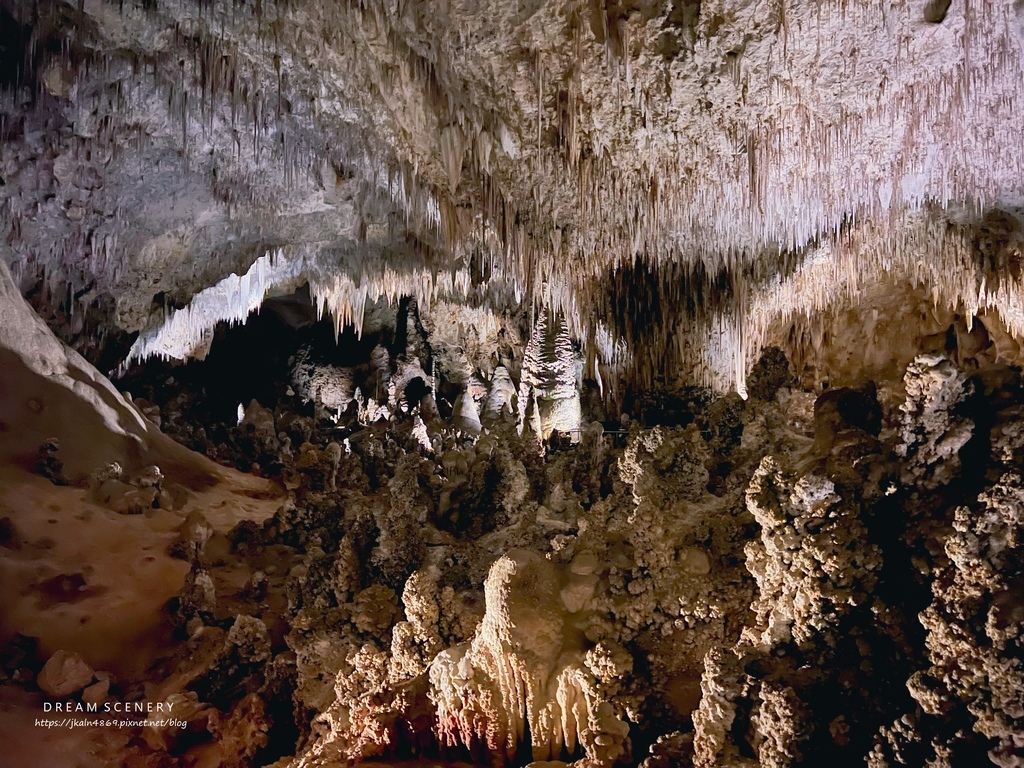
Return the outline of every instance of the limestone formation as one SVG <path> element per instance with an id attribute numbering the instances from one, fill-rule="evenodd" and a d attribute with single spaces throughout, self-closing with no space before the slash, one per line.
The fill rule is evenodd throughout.
<path id="1" fill-rule="evenodd" d="M 70 694 L 80 691 L 91 683 L 94 679 L 94 672 L 82 658 L 79 654 L 60 650 L 55 653 L 46 663 L 36 679 L 38 686 L 49 695 L 55 697 L 65 697 Z"/>
<path id="2" fill-rule="evenodd" d="M 3 766 L 335 768 L 340 765 L 763 768 L 1024 766 L 1024 117 L 1024 4 L 1019 0 L 590 0 L 254 0 L 0 0 L 0 726 Z M 88 722 L 44 728 L 55 713 Z"/>

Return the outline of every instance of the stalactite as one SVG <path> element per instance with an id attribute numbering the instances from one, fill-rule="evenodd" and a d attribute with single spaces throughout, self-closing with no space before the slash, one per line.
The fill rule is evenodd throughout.
<path id="1" fill-rule="evenodd" d="M 624 374 L 649 383 L 659 367 L 676 363 L 700 382 L 742 391 L 746 367 L 757 354 L 771 322 L 855 300 L 859 287 L 882 273 L 937 285 L 936 301 L 962 308 L 967 318 L 987 309 L 998 311 L 1014 334 L 1024 326 L 1020 286 L 1010 280 L 988 284 L 973 265 L 957 280 L 914 260 L 927 249 L 952 247 L 924 225 L 900 231 L 907 211 L 942 210 L 967 200 L 966 216 L 999 205 L 1024 173 L 1018 106 L 1024 94 L 1018 20 L 1007 4 L 983 3 L 949 13 L 949 35 L 936 34 L 925 44 L 916 33 L 919 8 L 876 4 L 820 3 L 809 26 L 801 7 L 784 2 L 770 25 L 752 15 L 744 50 L 725 49 L 727 30 L 695 41 L 688 62 L 659 60 L 638 21 L 601 8 L 591 23 L 570 22 L 562 41 L 522 29 L 523 72 L 503 89 L 482 90 L 473 69 L 481 54 L 473 33 L 459 27 L 443 31 L 422 7 L 408 7 L 398 16 L 388 4 L 373 2 L 301 11 L 292 5 L 189 4 L 178 19 L 163 7 L 121 8 L 126 30 L 166 24 L 178 57 L 135 52 L 129 65 L 106 54 L 95 64 L 116 86 L 82 89 L 74 103 L 76 130 L 110 138 L 141 114 L 153 112 L 194 171 L 209 146 L 227 180 L 229 210 L 279 211 L 284 190 L 309 178 L 326 158 L 357 180 L 360 215 L 380 214 L 449 264 L 478 251 L 489 265 L 489 282 L 506 285 L 512 298 L 557 312 L 573 339 L 593 339 L 591 371 L 613 392 Z M 638 350 L 638 333 L 602 315 L 610 276 L 640 257 L 666 273 L 700 265 L 706 274 L 732 274 L 738 286 L 727 307 L 710 302 L 681 328 L 665 328 Z M 424 259 L 395 267 L 318 263 L 306 275 L 321 312 L 360 330 L 367 302 L 413 295 L 428 309 L 433 301 L 464 298 L 476 289 L 470 269 L 427 269 Z M 130 241 L 115 220 L 94 231 L 37 245 L 36 257 L 75 294 L 84 271 L 111 268 L 114 286 L 125 276 L 121 258 Z M 231 308 L 205 316 L 198 302 L 167 320 L 181 331 L 150 331 L 141 338 L 136 360 L 146 344 L 182 355 L 208 336 L 212 321 L 238 322 L 248 302 L 225 298 Z M 780 284 L 749 272 L 754 261 L 773 251 L 806 254 L 796 275 L 783 273 Z M 692 86 L 688 67 L 703 73 L 699 106 L 660 94 Z M 683 304 L 692 283 L 664 280 L 660 306 Z M 833 77 L 843 88 L 816 88 L 800 64 L 810 58 L 822 63 L 814 76 Z M 857 29 L 864 42 L 852 51 L 828 39 L 840 27 Z M 5 211 L 12 241 L 18 242 L 33 212 Z M 502 67 L 509 48 L 499 39 L 488 51 Z M 293 96 L 311 102 L 307 115 L 285 108 Z M 604 110 L 601 96 L 621 100 L 621 109 Z M 871 42 L 894 56 L 866 56 Z M 314 51 L 323 73 L 302 63 Z M 468 18 L 485 29 L 488 19 Z M 418 131 L 436 138 L 420 143 Z"/>
<path id="2" fill-rule="evenodd" d="M 289 259 L 281 249 L 259 258 L 246 273 L 240 276 L 233 274 L 195 296 L 185 308 L 173 312 L 161 326 L 144 331 L 133 345 L 125 361 L 125 365 L 152 357 L 183 360 L 208 347 L 214 329 L 219 322 L 233 324 L 244 322 L 251 313 L 258 311 L 269 291 L 287 285 L 297 288 L 305 263 L 305 256 L 301 254 Z"/>

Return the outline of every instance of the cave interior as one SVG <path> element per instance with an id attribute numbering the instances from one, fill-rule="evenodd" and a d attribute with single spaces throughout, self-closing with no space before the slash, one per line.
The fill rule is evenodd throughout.
<path id="1" fill-rule="evenodd" d="M 4 768 L 334 768 L 351 765 L 708 768 L 1024 766 L 1024 1 L 1005 0 L 0 0 L 0 765 Z"/>

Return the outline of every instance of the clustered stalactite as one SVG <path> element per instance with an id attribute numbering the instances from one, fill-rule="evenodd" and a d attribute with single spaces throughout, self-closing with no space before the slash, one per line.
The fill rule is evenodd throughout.
<path id="1" fill-rule="evenodd" d="M 748 399 L 689 387 L 650 392 L 623 434 L 606 434 L 601 422 L 582 422 L 578 441 L 538 440 L 519 426 L 520 396 L 576 394 L 582 363 L 562 318 L 541 314 L 529 339 L 499 356 L 490 381 L 435 342 L 414 298 L 406 297 L 391 311 L 375 305 L 362 363 L 328 369 L 318 345 L 280 364 L 307 379 L 307 391 L 279 392 L 299 382 L 275 381 L 275 402 L 220 414 L 198 408 L 199 388 L 161 400 L 167 370 L 154 370 L 151 400 L 119 405 L 117 419 L 137 429 L 157 422 L 203 451 L 276 480 L 285 495 L 272 516 L 216 528 L 211 508 L 189 506 L 203 487 L 178 485 L 174 462 L 135 467 L 103 462 L 80 481 L 61 441 L 44 440 L 31 467 L 44 484 L 76 494 L 67 483 L 86 485 L 88 503 L 115 518 L 183 514 L 167 549 L 184 567 L 183 584 L 162 610 L 173 641 L 165 658 L 136 678 L 117 676 L 64 649 L 44 658 L 25 635 L 10 641 L 2 657 L 12 684 L 75 701 L 172 701 L 186 728 L 148 726 L 136 740 L 101 734 L 96 749 L 143 765 L 204 758 L 240 766 L 283 759 L 286 765 L 314 766 L 374 758 L 466 759 L 493 764 L 553 760 L 592 766 L 715 765 L 749 759 L 764 765 L 813 765 L 855 757 L 873 766 L 1015 764 L 1019 755 L 1018 516 L 1024 387 L 1020 371 L 977 354 L 947 355 L 945 347 L 918 355 L 898 378 L 816 393 L 801 387 L 782 351 L 770 349 L 748 373 Z M 13 326 L 31 328 L 51 359 L 68 355 L 5 281 L 4 312 Z M 302 402 L 371 383 L 382 399 L 346 405 Z M 89 572 L 39 586 L 59 604 L 69 590 L 92 595 Z M 79 378 L 53 380 L 81 398 L 81 382 L 103 378 L 72 354 Z M 16 520 L 7 519 L 3 547 L 32 551 Z M 427 402 L 456 395 L 449 414 L 433 413 Z M 203 415 L 202 429 L 185 434 L 183 414 Z M 458 381 L 427 371 L 461 369 Z M 231 347 L 213 347 L 204 366 Z"/>
<path id="2" fill-rule="evenodd" d="M 647 386 L 661 364 L 679 370 L 698 383 L 744 392 L 743 372 L 770 343 L 766 326 L 801 314 L 807 289 L 754 276 L 763 253 L 802 252 L 805 264 L 827 263 L 827 281 L 846 297 L 877 278 L 907 279 L 921 251 L 951 247 L 935 229 L 1012 204 L 1019 140 L 1012 109 L 1022 86 L 1016 12 L 1006 4 L 984 3 L 970 14 L 954 8 L 933 23 L 904 3 L 835 3 L 814 9 L 779 5 L 760 15 L 693 4 L 609 5 L 545 4 L 518 11 L 496 0 L 475 10 L 454 3 L 429 12 L 415 4 L 346 3 L 314 8 L 288 3 L 119 5 L 76 12 L 57 4 L 7 9 L 22 25 L 20 76 L 5 108 L 12 126 L 48 120 L 60 129 L 46 144 L 15 133 L 6 164 L 35 157 L 42 172 L 5 194 L 16 267 L 23 282 L 46 281 L 43 303 L 111 311 L 124 331 L 151 330 L 160 319 L 151 298 L 180 306 L 218 279 L 256 264 L 269 248 L 331 242 L 359 256 L 320 295 L 340 326 L 359 325 L 364 301 L 395 295 L 397 282 L 423 302 L 441 290 L 457 302 L 474 302 L 468 263 L 478 264 L 500 290 L 486 299 L 497 314 L 527 301 L 565 316 L 571 336 L 587 346 L 588 376 Z M 641 330 L 619 323 L 604 299 L 619 274 L 639 259 L 664 276 L 646 308 L 667 307 L 702 290 L 706 298 L 660 334 L 652 355 Z M 971 285 L 947 285 L 945 264 L 914 278 L 938 287 L 941 302 L 966 315 L 994 306 L 1016 333 L 1020 287 L 980 264 Z M 187 169 L 170 191 L 212 214 L 197 234 L 172 214 L 163 232 L 122 201 L 132 190 L 159 195 L 142 170 L 154 164 L 159 176 Z M 815 86 L 800 63 L 809 53 L 846 86 L 841 90 Z M 215 257 L 200 269 L 150 267 L 211 249 Z M 396 270 L 375 264 L 393 250 L 410 265 Z M 812 287 L 815 312 L 839 299 Z M 860 37 L 848 47 L 839 31 L 854 27 Z M 155 47 L 146 43 L 165 29 L 170 35 Z M 921 226 L 903 217 L 925 210 Z"/>
<path id="3" fill-rule="evenodd" d="M 12 627 L 33 609 L 50 620 L 111 590 L 90 567 L 57 572 L 65 548 L 12 500 L 12 487 L 40 509 L 84 509 L 75 520 L 144 534 L 173 596 L 151 615 L 152 665 L 118 674 L 23 631 L 0 644 L 0 682 L 31 702 L 171 702 L 183 724 L 90 733 L 97 760 L 107 764 L 323 767 L 381 758 L 579 766 L 1017 766 L 1024 763 L 1021 535 L 1024 426 L 1022 242 L 1024 16 L 1018 2 L 631 2 L 183 0 L 72 3 L 0 0 L 0 385 L 0 474 L 2 571 L 25 589 L 10 598 Z M 209 467 L 159 433 L 246 475 Z M 96 368 L 116 372 L 122 394 Z"/>

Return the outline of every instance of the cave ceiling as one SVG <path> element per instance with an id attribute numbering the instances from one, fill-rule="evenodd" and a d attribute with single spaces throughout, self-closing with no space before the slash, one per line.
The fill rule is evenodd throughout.
<path id="1" fill-rule="evenodd" d="M 762 346 L 850 302 L 875 283 L 914 284 L 938 306 L 967 313 L 996 312 L 1014 337 L 1024 333 L 1017 215 L 1024 204 L 1023 9 L 1020 2 L 730 0 L 622 2 L 532 0 L 344 1 L 92 0 L 35 3 L 1 0 L 0 214 L 6 234 L 0 252 L 35 305 L 68 340 L 141 332 L 142 345 L 205 291 L 220 290 L 219 309 L 197 305 L 180 318 L 185 348 L 174 352 L 154 341 L 142 353 L 186 356 L 210 321 L 234 319 L 252 295 L 309 283 L 315 301 L 341 325 L 362 323 L 366 303 L 413 294 L 424 309 L 455 307 L 479 324 L 548 306 L 562 313 L 594 372 L 648 380 L 669 364 L 690 380 L 743 392 L 745 369 Z M 223 288 L 233 273 L 245 284 Z"/>

